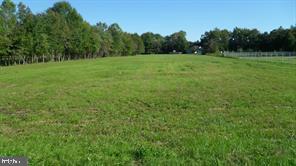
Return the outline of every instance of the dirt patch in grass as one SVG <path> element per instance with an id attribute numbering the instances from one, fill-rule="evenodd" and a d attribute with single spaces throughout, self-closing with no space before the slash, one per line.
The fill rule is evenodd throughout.
<path id="1" fill-rule="evenodd" d="M 11 110 L 4 108 L 0 108 L 0 114 L 7 116 L 13 117 L 17 117 L 16 118 L 24 120 L 28 118 L 27 117 L 29 110 L 23 109 L 19 109 Z"/>

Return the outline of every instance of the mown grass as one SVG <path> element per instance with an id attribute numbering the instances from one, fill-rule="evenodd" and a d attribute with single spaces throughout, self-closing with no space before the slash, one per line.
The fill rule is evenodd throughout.
<path id="1" fill-rule="evenodd" d="M 277 56 L 275 57 L 241 57 L 239 58 L 245 59 L 259 61 L 264 61 L 278 63 L 285 63 L 294 64 L 295 66 L 296 62 L 296 56 L 285 57 Z"/>
<path id="2" fill-rule="evenodd" d="M 109 58 L 58 63 L 38 64 L 0 68 L 0 156 L 27 156 L 31 165 L 108 165 L 112 164 L 129 165 L 232 165 L 292 165 L 296 163 L 296 65 L 290 64 L 261 62 L 238 59 L 188 55 L 170 56 L 144 56 Z"/>

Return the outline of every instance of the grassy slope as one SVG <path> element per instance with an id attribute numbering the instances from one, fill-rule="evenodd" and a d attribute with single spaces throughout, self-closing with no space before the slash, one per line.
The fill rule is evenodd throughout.
<path id="1" fill-rule="evenodd" d="M 135 164 L 188 164 L 192 163 L 209 164 L 240 164 L 245 163 L 256 164 L 271 163 L 296 164 L 296 65 L 289 64 L 271 63 L 225 58 L 189 56 L 140 56 L 136 57 L 110 58 L 59 63 L 37 64 L 33 65 L 9 67 L 0 69 L 0 156 L 29 156 L 31 164 L 94 164 L 94 162 L 106 163 Z"/>

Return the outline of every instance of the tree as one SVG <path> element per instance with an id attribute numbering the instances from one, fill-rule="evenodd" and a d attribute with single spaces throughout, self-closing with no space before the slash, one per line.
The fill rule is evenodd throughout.
<path id="1" fill-rule="evenodd" d="M 164 48 L 163 46 L 163 51 L 167 53 L 175 51 L 176 52 L 181 52 L 185 53 L 189 47 L 189 44 L 186 38 L 186 32 L 182 31 L 181 31 L 179 32 L 178 32 L 166 37 L 165 39 Z"/>
<path id="2" fill-rule="evenodd" d="M 148 54 L 157 54 L 162 53 L 162 51 L 163 45 L 165 41 L 164 37 L 162 37 L 162 36 L 158 34 L 154 34 L 150 32 L 149 32 L 142 34 L 141 37 L 143 41 L 145 49 L 145 53 Z"/>
<path id="3" fill-rule="evenodd" d="M 94 28 L 95 31 L 98 35 L 99 40 L 98 40 L 100 47 L 98 51 L 98 55 L 104 57 L 109 56 L 111 53 L 112 45 L 113 41 L 112 36 L 108 31 L 108 25 L 105 23 L 99 22 Z"/>
<path id="4" fill-rule="evenodd" d="M 281 27 L 279 28 L 274 30 L 270 32 L 270 41 L 271 43 L 272 51 L 291 51 L 295 50 L 295 46 L 296 32 L 295 27 L 291 27 L 290 29 L 285 29 Z"/>
<path id="5" fill-rule="evenodd" d="M 17 18 L 17 22 L 15 31 L 13 39 L 13 43 L 14 49 L 13 54 L 18 62 L 19 63 L 20 63 L 22 59 L 23 63 L 27 63 L 26 62 L 27 57 L 30 57 L 32 63 L 33 63 L 36 57 L 33 51 L 34 43 L 33 35 L 34 23 L 34 16 L 30 9 L 22 3 L 18 3 L 18 10 L 16 14 Z"/>
<path id="6" fill-rule="evenodd" d="M 14 33 L 13 33 L 15 29 L 16 23 L 16 16 L 15 11 L 16 13 L 16 7 L 14 3 L 10 0 L 3 0 L 3 1 L 0 7 L 0 54 L 1 60 L 3 57 L 10 58 L 4 62 L 7 64 L 10 64 L 13 57 L 13 40 L 12 40 Z"/>
<path id="7" fill-rule="evenodd" d="M 296 51 L 296 26 L 291 26 L 290 30 L 289 28 L 288 41 L 288 48 L 289 46 L 288 50 L 291 51 Z"/>
<path id="8" fill-rule="evenodd" d="M 80 54 L 84 56 L 84 58 L 89 58 L 96 53 L 99 49 L 99 39 L 95 31 L 88 23 L 84 22 L 82 29 L 81 36 L 80 48 L 81 48 Z"/>
<path id="9" fill-rule="evenodd" d="M 207 32 L 203 35 L 202 34 L 201 40 L 201 44 L 206 54 L 207 53 L 212 53 L 220 51 L 224 51 L 228 50 L 229 46 L 229 44 L 230 32 L 227 30 L 221 30 L 217 28 L 214 29 L 214 30 Z"/>
<path id="10" fill-rule="evenodd" d="M 115 24 L 110 25 L 108 29 L 108 32 L 111 34 L 112 38 L 111 54 L 116 56 L 117 54 L 117 56 L 124 55 L 124 45 L 125 47 L 123 40 L 122 41 L 123 35 L 122 29 L 119 26 L 119 25 L 115 23 Z"/>
<path id="11" fill-rule="evenodd" d="M 237 51 L 258 51 L 260 47 L 260 32 L 256 29 L 248 29 L 244 28 L 244 29 L 239 28 L 235 28 L 232 33 L 230 43 L 230 50 Z"/>
<path id="12" fill-rule="evenodd" d="M 135 33 L 136 34 L 131 34 L 131 37 L 133 41 L 133 50 L 132 54 L 134 55 L 139 54 L 141 54 L 145 52 L 145 47 L 142 39 L 139 35 Z"/>
<path id="13" fill-rule="evenodd" d="M 34 48 L 35 53 L 37 56 L 42 58 L 42 62 L 44 63 L 46 59 L 46 58 L 48 55 L 49 45 L 48 40 L 48 36 L 46 34 L 42 33 L 41 33 L 37 35 L 36 36 Z"/>
<path id="14" fill-rule="evenodd" d="M 50 36 L 54 36 L 51 42 L 53 49 L 54 47 L 53 53 L 57 56 L 59 60 L 64 59 L 66 56 L 69 60 L 71 58 L 75 59 L 79 58 L 79 53 L 81 53 L 81 48 L 78 47 L 83 39 L 81 38 L 84 30 L 85 30 L 85 24 L 82 18 L 74 8 L 67 2 L 59 2 L 55 3 L 53 7 L 47 10 L 47 16 L 49 20 L 49 28 Z M 89 26 L 91 25 L 86 25 Z"/>

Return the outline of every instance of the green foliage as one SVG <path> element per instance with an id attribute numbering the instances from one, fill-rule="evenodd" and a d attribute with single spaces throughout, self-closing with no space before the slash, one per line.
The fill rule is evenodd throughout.
<path id="1" fill-rule="evenodd" d="M 14 32 L 16 25 L 16 16 L 15 11 L 16 13 L 16 7 L 14 3 L 10 0 L 3 0 L 3 1 L 0 7 L 0 58 L 3 56 L 8 57 L 6 56 L 11 56 L 13 53 L 13 38 Z M 12 63 L 8 59 L 6 63 L 8 64 Z"/>
<path id="2" fill-rule="evenodd" d="M 186 32 L 182 31 L 181 31 L 179 32 L 178 32 L 166 37 L 165 40 L 165 42 L 163 48 L 163 52 L 167 53 L 174 52 L 180 52 L 185 53 L 187 50 L 189 46 L 189 44 L 186 38 Z"/>
<path id="3" fill-rule="evenodd" d="M 295 45 L 296 41 L 296 27 L 292 27 L 289 29 L 285 29 L 281 27 L 279 28 L 274 30 L 270 32 L 271 49 L 276 50 L 284 51 L 288 50 L 291 51 L 295 51 L 296 49 Z"/>
<path id="4" fill-rule="evenodd" d="M 18 9 L 16 14 L 16 8 L 12 1 L 8 0 L 4 0 L 0 9 L 0 65 L 9 65 L 15 63 L 19 64 L 52 61 L 60 61 L 73 59 L 102 57 L 109 56 L 119 56 L 144 53 L 144 46 L 142 40 L 137 34 L 130 34 L 122 31 L 118 24 L 113 24 L 109 26 L 103 23 L 99 23 L 95 26 L 91 26 L 89 23 L 85 22 L 79 13 L 67 2 L 57 2 L 50 8 L 46 12 L 41 14 L 33 15 L 28 7 L 21 3 L 18 5 Z"/>
<path id="5" fill-rule="evenodd" d="M 230 32 L 226 30 L 221 30 L 216 28 L 212 31 L 207 32 L 202 36 L 201 40 L 201 44 L 204 49 L 204 52 L 209 53 L 215 53 L 220 51 L 224 51 L 228 50 L 228 44 L 230 37 Z"/>
<path id="6" fill-rule="evenodd" d="M 205 53 L 214 53 L 220 51 L 295 51 L 296 47 L 295 42 L 296 44 L 296 28 L 292 26 L 291 28 L 287 29 L 281 27 L 272 31 L 269 33 L 265 32 L 261 33 L 256 29 L 236 28 L 231 32 L 224 30 L 215 29 L 212 31 L 207 32 L 202 36 L 201 41 L 201 45 L 203 48 Z"/>
<path id="7" fill-rule="evenodd" d="M 114 55 L 124 55 L 125 44 L 123 40 L 124 36 L 122 29 L 120 28 L 118 24 L 113 24 L 109 26 L 108 31 L 111 35 L 112 37 L 111 54 Z"/>
<path id="8" fill-rule="evenodd" d="M 132 34 L 131 37 L 133 41 L 132 44 L 132 49 L 133 47 L 132 51 L 132 54 L 135 55 L 145 53 L 145 48 L 142 38 L 137 34 Z"/>
<path id="9" fill-rule="evenodd" d="M 254 29 L 250 30 L 251 29 L 245 29 L 235 28 L 232 33 L 231 36 L 229 46 L 231 51 L 232 50 L 237 51 L 241 50 L 250 51 L 259 51 L 259 47 L 258 47 L 260 43 L 259 43 L 260 41 L 259 36 L 260 38 L 260 33 L 258 30 Z"/>
<path id="10" fill-rule="evenodd" d="M 145 53 L 148 54 L 157 54 L 162 53 L 163 45 L 163 44 L 165 41 L 164 37 L 162 37 L 162 36 L 158 34 L 154 34 L 150 32 L 149 32 L 142 34 L 141 37 L 143 41 L 145 48 Z"/>
<path id="11" fill-rule="evenodd" d="M 109 56 L 111 53 L 111 47 L 113 40 L 111 34 L 107 31 L 108 27 L 108 25 L 104 23 L 100 22 L 95 26 L 93 28 L 95 32 L 99 35 L 99 40 L 98 40 L 100 47 L 98 53 L 100 55 L 104 57 Z"/>
<path id="12" fill-rule="evenodd" d="M 31 62 L 33 62 L 35 57 L 34 52 L 34 20 L 34 16 L 28 7 L 27 8 L 24 4 L 20 3 L 19 5 L 18 3 L 18 10 L 16 14 L 17 21 L 16 26 L 15 32 L 13 38 L 13 52 L 12 56 L 16 56 L 19 61 L 18 60 L 19 64 L 21 60 L 25 63 L 26 59 L 29 58 L 31 59 Z"/>

